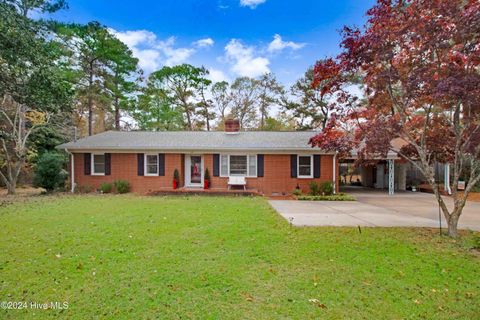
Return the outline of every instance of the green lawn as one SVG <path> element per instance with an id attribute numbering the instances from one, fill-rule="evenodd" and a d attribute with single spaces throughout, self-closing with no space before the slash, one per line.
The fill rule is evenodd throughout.
<path id="1" fill-rule="evenodd" d="M 357 228 L 293 228 L 272 210 L 264 199 L 244 197 L 177 197 L 83 196 L 34 197 L 29 200 L 0 206 L 0 301 L 69 302 L 68 310 L 0 310 L 0 319 L 65 317 L 71 319 L 107 318 L 112 319 L 184 319 L 188 318 L 217 319 L 376 319 L 418 319 L 478 319 L 480 312 L 480 257 L 468 249 L 466 242 L 475 235 L 469 234 L 459 242 L 439 237 L 433 231 L 414 229 L 362 229 L 361 235 Z"/>

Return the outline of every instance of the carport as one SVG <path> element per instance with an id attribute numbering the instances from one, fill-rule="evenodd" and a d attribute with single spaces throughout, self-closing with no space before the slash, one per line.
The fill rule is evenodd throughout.
<path id="1" fill-rule="evenodd" d="M 416 166 L 398 155 L 397 152 L 389 151 L 386 157 L 369 158 L 365 160 L 363 164 L 359 165 L 356 171 L 356 176 L 361 186 L 375 190 L 387 190 L 389 195 L 394 195 L 396 191 L 405 191 L 409 189 L 414 185 L 418 185 L 424 179 L 422 174 Z M 442 184 L 445 191 L 451 195 L 450 180 L 450 169 L 449 164 L 436 163 L 434 169 L 437 183 Z M 340 169 L 339 175 L 341 175 L 348 171 L 348 166 L 352 166 L 358 159 L 358 154 L 355 150 L 348 158 L 339 161 Z M 399 144 L 398 140 L 397 142 L 391 144 Z"/>
<path id="2" fill-rule="evenodd" d="M 406 181 L 407 169 L 407 165 L 406 161 L 400 158 L 396 153 L 390 152 L 386 158 L 382 158 L 368 159 L 368 164 L 363 164 L 358 167 L 358 179 L 363 187 L 382 190 L 388 190 L 388 195 L 393 195 L 397 191 L 405 191 L 407 187 Z M 341 174 L 345 172 L 345 165 L 352 165 L 357 159 L 357 155 L 354 154 L 350 157 L 340 161 L 340 168 Z"/>

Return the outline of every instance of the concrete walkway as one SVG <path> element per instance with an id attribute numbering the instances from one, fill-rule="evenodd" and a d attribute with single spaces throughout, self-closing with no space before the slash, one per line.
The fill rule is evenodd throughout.
<path id="1" fill-rule="evenodd" d="M 337 226 L 402 227 L 439 227 L 438 205 L 432 194 L 407 192 L 397 194 L 390 196 L 384 192 L 369 191 L 351 193 L 358 201 L 338 202 L 324 201 L 269 200 L 269 203 L 285 218 L 297 226 Z M 480 202 L 468 202 L 459 221 L 459 228 L 480 231 Z M 447 226 L 442 215 L 442 227 Z M 452 201 L 448 198 L 448 205 L 453 206 Z"/>

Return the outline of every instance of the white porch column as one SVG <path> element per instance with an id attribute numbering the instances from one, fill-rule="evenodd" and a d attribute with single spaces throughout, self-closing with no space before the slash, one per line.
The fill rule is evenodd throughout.
<path id="1" fill-rule="evenodd" d="M 450 196 L 452 193 L 450 185 L 450 166 L 447 162 L 444 167 L 444 189 Z"/>
<path id="2" fill-rule="evenodd" d="M 394 171 L 395 173 L 394 166 L 394 159 L 389 159 L 388 162 L 388 171 L 389 177 L 388 181 L 389 189 L 389 195 L 393 195 L 394 193 Z"/>

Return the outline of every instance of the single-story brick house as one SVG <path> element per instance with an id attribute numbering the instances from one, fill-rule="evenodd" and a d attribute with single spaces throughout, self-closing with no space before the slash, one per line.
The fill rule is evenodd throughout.
<path id="1" fill-rule="evenodd" d="M 246 189 L 269 195 L 290 194 L 297 186 L 307 192 L 309 182 L 314 181 L 320 182 L 331 181 L 338 188 L 338 162 L 335 154 L 324 152 L 317 148 L 313 148 L 307 143 L 316 132 L 278 132 L 238 131 L 238 121 L 226 122 L 226 132 L 183 131 L 171 132 L 131 132 L 109 131 L 57 146 L 70 154 L 70 170 L 72 191 L 79 186 L 87 186 L 98 189 L 102 183 L 121 179 L 129 181 L 132 191 L 142 194 L 173 190 L 173 173 L 176 168 L 180 175 L 179 188 L 203 188 L 205 168 L 209 168 L 211 189 L 220 191 L 228 189 L 229 177 L 245 177 Z"/>

